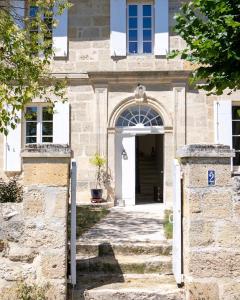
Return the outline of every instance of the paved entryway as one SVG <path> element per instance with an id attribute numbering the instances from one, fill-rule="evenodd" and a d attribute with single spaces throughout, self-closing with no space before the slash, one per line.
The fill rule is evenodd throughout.
<path id="1" fill-rule="evenodd" d="M 164 206 L 160 204 L 152 204 L 150 205 L 141 205 L 128 208 L 118 207 L 111 208 L 110 213 L 81 237 L 78 241 L 77 248 L 77 284 L 76 289 L 71 291 L 70 299 L 77 300 L 138 300 L 143 299 L 150 300 L 178 300 L 183 299 L 183 291 L 178 289 L 172 274 L 171 242 L 165 238 L 163 226 Z"/>
<path id="2" fill-rule="evenodd" d="M 111 212 L 100 222 L 86 233 L 85 233 L 81 239 L 81 242 L 88 240 L 106 242 L 110 241 L 115 243 L 124 242 L 157 242 L 166 240 L 164 236 L 163 226 L 164 210 L 164 206 L 160 204 L 152 204 L 150 205 L 139 205 L 131 207 L 117 207 L 111 208 Z"/>

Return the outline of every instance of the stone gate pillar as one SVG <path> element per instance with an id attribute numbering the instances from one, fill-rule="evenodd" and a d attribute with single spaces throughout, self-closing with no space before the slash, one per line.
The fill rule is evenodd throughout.
<path id="1" fill-rule="evenodd" d="M 227 146 L 219 145 L 189 145 L 181 148 L 178 152 L 183 173 L 183 264 L 185 283 L 187 294 L 187 299 L 196 300 L 202 299 L 217 300 L 238 299 L 240 295 L 240 222 L 240 212 L 234 201 L 232 196 L 231 159 L 234 155 L 233 151 Z"/>
<path id="2" fill-rule="evenodd" d="M 66 299 L 67 275 L 67 223 L 68 207 L 69 185 L 69 172 L 71 152 L 68 146 L 60 145 L 29 145 L 22 151 L 23 167 L 23 182 L 24 186 L 23 205 L 23 213 L 25 226 L 24 237 L 22 244 L 30 249 L 34 252 L 33 265 L 36 283 L 40 285 L 46 284 L 50 284 L 51 288 L 49 299 L 55 299 L 62 300 Z"/>

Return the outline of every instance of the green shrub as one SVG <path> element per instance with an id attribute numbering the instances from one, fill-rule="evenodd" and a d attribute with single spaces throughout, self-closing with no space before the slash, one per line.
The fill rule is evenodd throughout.
<path id="1" fill-rule="evenodd" d="M 46 295 L 49 288 L 49 286 L 48 285 L 41 287 L 34 284 L 30 285 L 22 281 L 20 281 L 17 287 L 16 294 L 18 300 L 47 300 L 47 295 Z"/>
<path id="2" fill-rule="evenodd" d="M 170 216 L 172 215 L 172 211 L 170 210 L 165 210 L 164 219 L 164 229 L 165 235 L 167 239 L 172 239 L 173 235 L 173 224 L 174 223 L 170 222 Z"/>
<path id="3" fill-rule="evenodd" d="M 21 202 L 23 197 L 23 190 L 22 186 L 18 183 L 18 181 L 16 177 L 14 177 L 9 180 L 10 181 L 4 181 L 1 177 L 0 180 L 0 203 L 6 203 L 10 202 L 15 203 Z"/>

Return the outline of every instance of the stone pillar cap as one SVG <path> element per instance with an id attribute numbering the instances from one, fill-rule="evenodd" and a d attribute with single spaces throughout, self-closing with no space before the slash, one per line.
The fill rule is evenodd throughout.
<path id="1" fill-rule="evenodd" d="M 181 148 L 177 150 L 177 157 L 180 158 L 195 158 L 193 157 L 200 158 L 208 158 L 206 157 L 213 158 L 228 158 L 235 157 L 235 151 L 231 149 L 230 150 L 230 146 L 219 144 L 189 144 L 191 145 L 186 145 Z"/>
<path id="2" fill-rule="evenodd" d="M 25 145 L 25 149 L 24 147 L 21 152 L 21 157 L 25 158 L 26 157 L 66 157 L 70 158 L 71 156 L 71 150 L 69 146 L 68 145 L 58 144 L 28 144 L 30 145 Z"/>

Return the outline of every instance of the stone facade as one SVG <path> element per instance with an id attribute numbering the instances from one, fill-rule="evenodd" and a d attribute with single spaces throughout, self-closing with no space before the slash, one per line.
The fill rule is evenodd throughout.
<path id="1" fill-rule="evenodd" d="M 23 163 L 23 173 L 24 191 L 22 203 L 12 203 L 0 204 L 0 220 L 1 224 L 0 233 L 0 300 L 6 300 L 18 299 L 14 292 L 18 281 L 22 280 L 29 284 L 35 283 L 40 286 L 50 285 L 48 299 L 66 299 L 67 271 L 67 225 L 68 203 L 69 165 L 70 152 L 68 147 L 58 146 L 54 147 L 48 147 L 48 152 L 46 153 L 44 148 L 37 147 L 24 149 L 22 153 Z M 45 169 L 45 176 L 42 176 L 42 169 Z"/>
<path id="2" fill-rule="evenodd" d="M 214 100 L 228 99 L 237 102 L 240 98 L 239 92 L 220 97 L 208 96 L 203 92 L 192 89 L 187 82 L 192 66 L 179 59 L 169 60 L 164 57 L 156 57 L 152 55 L 128 55 L 120 59 L 113 59 L 110 54 L 110 0 L 86 0 L 80 1 L 72 0 L 73 7 L 69 9 L 69 20 L 68 31 L 69 53 L 66 59 L 54 59 L 52 66 L 52 72 L 59 78 L 68 78 L 67 96 L 71 107 L 71 130 L 70 145 L 78 166 L 78 202 L 89 202 L 90 196 L 90 188 L 94 186 L 95 178 L 95 172 L 88 159 L 98 151 L 107 158 L 107 167 L 112 177 L 108 200 L 114 201 L 115 183 L 117 173 L 115 169 L 116 162 L 115 155 L 115 122 L 122 109 L 133 104 L 135 100 L 134 91 L 138 83 L 145 85 L 147 92 L 146 105 L 154 105 L 156 109 L 163 118 L 164 130 L 164 200 L 168 207 L 172 204 L 172 160 L 176 155 L 176 150 L 185 144 L 198 143 L 214 143 L 214 129 L 213 104 Z M 174 20 L 173 15 L 179 11 L 180 4 L 184 1 L 176 0 L 169 0 L 169 16 L 170 50 L 184 48 L 184 42 L 173 32 Z M 0 168 L 4 163 L 4 152 L 0 149 Z M 23 134 L 22 147 L 24 147 L 24 131 Z M 5 174 L 1 167 L 1 177 Z"/>
<path id="3" fill-rule="evenodd" d="M 184 279 L 187 293 L 187 299 L 192 300 L 204 299 L 213 300 L 227 300 L 238 299 L 240 294 L 240 268 L 239 260 L 240 254 L 239 233 L 239 205 L 240 201 L 239 192 L 239 179 L 231 179 L 231 158 L 234 154 L 227 146 L 217 145 L 190 145 L 182 148 L 178 153 L 182 165 L 183 177 L 183 268 Z M 215 186 L 208 186 L 208 170 L 214 170 L 216 178 Z"/>

